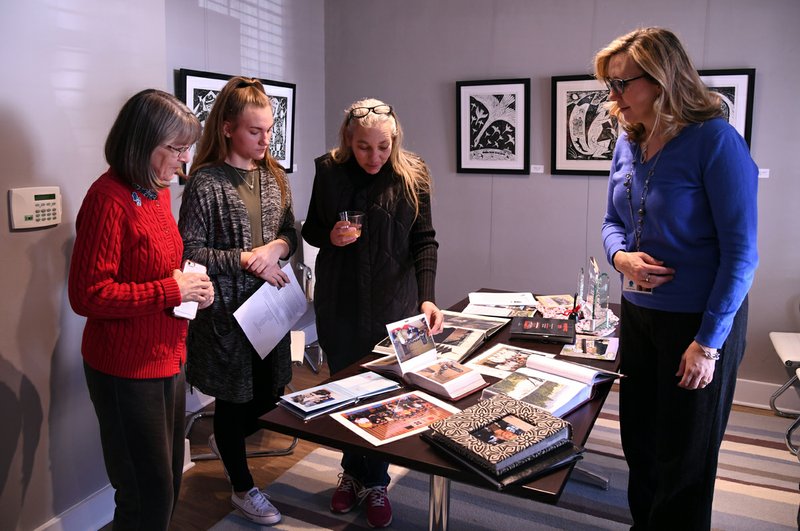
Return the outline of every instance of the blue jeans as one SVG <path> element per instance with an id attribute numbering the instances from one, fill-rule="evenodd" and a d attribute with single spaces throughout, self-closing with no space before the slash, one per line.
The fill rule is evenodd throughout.
<path id="1" fill-rule="evenodd" d="M 89 393 L 99 422 L 101 441 L 106 470 L 115 494 L 114 530 L 137 530 L 148 531 L 167 530 L 180 490 L 184 457 L 185 385 L 183 370 L 170 378 L 132 379 L 113 376 L 95 370 L 83 363 Z"/>
<path id="2" fill-rule="evenodd" d="M 350 452 L 343 452 L 341 463 L 344 472 L 360 481 L 364 487 L 388 486 L 390 479 L 388 472 L 389 463 L 381 460 Z"/>

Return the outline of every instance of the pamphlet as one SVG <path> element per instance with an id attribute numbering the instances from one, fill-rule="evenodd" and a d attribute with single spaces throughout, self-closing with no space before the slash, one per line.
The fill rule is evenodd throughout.
<path id="1" fill-rule="evenodd" d="M 262 359 L 266 357 L 306 312 L 308 308 L 308 303 L 305 296 L 289 262 L 281 269 L 289 277 L 289 283 L 281 288 L 273 286 L 266 282 L 237 309 L 233 314 L 247 337 Z"/>
<path id="2" fill-rule="evenodd" d="M 347 410 L 331 414 L 332 418 L 350 430 L 374 445 L 378 446 L 425 431 L 431 423 L 447 418 L 460 410 L 455 407 L 419 391 L 413 391 L 404 394 L 368 404 L 361 405 Z"/>

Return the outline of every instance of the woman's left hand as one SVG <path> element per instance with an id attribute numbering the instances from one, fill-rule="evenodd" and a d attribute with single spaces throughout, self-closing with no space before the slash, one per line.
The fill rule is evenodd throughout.
<path id="1" fill-rule="evenodd" d="M 442 331 L 444 323 L 444 315 L 434 303 L 429 301 L 426 301 L 421 304 L 421 309 L 427 319 L 429 326 L 431 336 L 439 333 Z"/>
<path id="2" fill-rule="evenodd" d="M 696 390 L 705 388 L 713 379 L 716 361 L 706 357 L 700 345 L 694 340 L 689 346 L 682 356 L 678 371 L 675 375 L 681 378 L 677 386 L 690 390 Z"/>

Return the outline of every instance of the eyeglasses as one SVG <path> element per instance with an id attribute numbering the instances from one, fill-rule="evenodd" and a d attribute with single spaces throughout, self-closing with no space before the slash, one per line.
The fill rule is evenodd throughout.
<path id="1" fill-rule="evenodd" d="M 631 82 L 647 76 L 647 74 L 641 74 L 641 75 L 634 77 L 626 79 L 606 79 L 605 83 L 609 90 L 610 91 L 614 90 L 620 95 L 624 93 L 626 85 Z"/>
<path id="2" fill-rule="evenodd" d="M 175 153 L 177 157 L 179 157 L 188 151 L 191 147 L 191 146 L 176 147 L 169 145 L 167 145 L 163 146 L 169 149 Z"/>
<path id="3" fill-rule="evenodd" d="M 361 118 L 367 116 L 371 112 L 378 115 L 386 115 L 392 113 L 392 107 L 389 105 L 382 104 L 370 107 L 355 107 L 349 111 L 349 118 Z"/>

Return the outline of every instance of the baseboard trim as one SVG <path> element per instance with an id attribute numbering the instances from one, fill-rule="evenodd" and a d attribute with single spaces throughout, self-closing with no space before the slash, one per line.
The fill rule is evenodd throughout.
<path id="1" fill-rule="evenodd" d="M 73 506 L 36 529 L 36 531 L 72 531 L 80 529 L 99 529 L 112 521 L 115 506 L 114 497 L 114 490 L 109 483 L 97 492 Z"/>
<path id="2" fill-rule="evenodd" d="M 738 379 L 734 399 L 734 403 L 738 405 L 770 410 L 770 398 L 782 385 L 743 379 Z M 796 388 L 786 390 L 777 401 L 777 404 L 783 411 L 796 414 L 800 414 L 800 396 Z"/>

